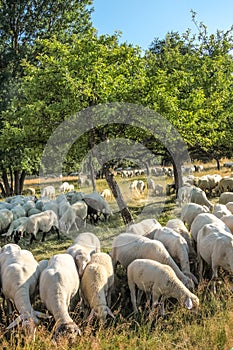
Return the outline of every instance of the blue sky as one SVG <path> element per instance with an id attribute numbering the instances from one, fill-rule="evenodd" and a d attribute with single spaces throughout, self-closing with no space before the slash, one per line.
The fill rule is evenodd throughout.
<path id="1" fill-rule="evenodd" d="M 197 14 L 197 18 L 198 22 L 202 22 L 207 26 L 209 34 L 216 33 L 217 29 L 227 31 L 233 24 L 233 0 L 143 0 L 93 0 L 94 13 L 92 15 L 93 26 L 97 29 L 99 35 L 104 34 L 112 34 L 116 31 L 122 31 L 121 41 L 133 44 L 138 45 L 143 49 L 147 49 L 155 37 L 164 38 L 167 32 L 173 31 L 177 31 L 181 34 L 190 28 L 193 34 L 197 31 L 192 19 L 190 9 L 194 10 Z"/>

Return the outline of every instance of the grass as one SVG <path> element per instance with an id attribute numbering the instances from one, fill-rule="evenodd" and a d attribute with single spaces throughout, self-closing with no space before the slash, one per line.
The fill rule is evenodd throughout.
<path id="1" fill-rule="evenodd" d="M 6 319 L 5 309 L 1 308 L 0 313 L 0 339 L 1 349 L 9 349 L 48 350 L 52 349 L 99 350 L 111 349 L 128 350 L 134 349 L 141 350 L 180 350 L 229 350 L 233 348 L 233 294 L 232 289 L 233 277 L 223 271 L 220 273 L 221 281 L 218 285 L 217 295 L 213 295 L 210 283 L 206 280 L 198 286 L 195 291 L 200 300 L 200 307 L 196 314 L 183 308 L 174 300 L 169 299 L 166 308 L 166 316 L 162 318 L 156 312 L 152 315 L 143 302 L 138 315 L 133 315 L 126 276 L 123 268 L 117 268 L 116 285 L 112 308 L 115 318 L 109 318 L 105 325 L 101 325 L 95 320 L 89 324 L 83 319 L 82 312 L 77 308 L 72 317 L 81 329 L 82 334 L 74 343 L 70 343 L 65 337 L 58 343 L 53 343 L 52 334 L 54 325 L 53 320 L 42 321 L 37 330 L 35 342 L 24 337 L 19 327 L 7 333 L 5 329 Z M 147 194 L 139 198 L 132 198 L 128 192 L 129 181 L 119 178 L 119 183 L 124 194 L 131 212 L 136 222 L 147 217 L 156 217 L 163 226 L 169 219 L 177 216 L 179 211 L 175 204 L 174 196 L 166 197 L 167 196 L 154 197 Z M 63 253 L 72 242 L 73 236 L 65 237 L 58 241 L 56 235 L 51 234 L 44 243 L 35 242 L 30 246 L 28 241 L 19 241 L 22 248 L 31 250 L 37 260 L 45 259 L 57 253 Z M 117 210 L 116 204 L 113 199 L 110 204 L 114 211 L 114 215 L 108 223 L 101 222 L 98 226 L 88 225 L 86 229 L 95 233 L 100 239 L 104 250 L 108 251 L 111 247 L 111 242 L 113 237 L 124 230 L 123 222 Z M 218 173 L 213 164 L 209 164 L 205 171 L 197 176 L 207 173 Z M 106 180 L 97 180 L 97 190 L 100 191 L 107 187 Z M 171 179 L 156 178 L 157 182 L 163 184 L 164 188 Z M 221 172 L 223 176 L 230 174 L 230 170 L 223 168 Z M 37 300 L 37 309 L 41 308 L 39 300 Z M 211 198 L 212 201 L 217 202 L 217 198 Z M 84 188 L 85 192 L 91 191 Z"/>

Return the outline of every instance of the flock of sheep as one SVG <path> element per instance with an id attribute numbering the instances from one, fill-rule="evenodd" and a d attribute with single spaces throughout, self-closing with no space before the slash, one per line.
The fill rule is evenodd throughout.
<path id="1" fill-rule="evenodd" d="M 56 197 L 52 188 L 48 188 L 36 202 L 31 196 L 17 196 L 9 198 L 0 203 L 0 230 L 5 238 L 15 240 L 5 244 L 0 251 L 0 284 L 3 301 L 6 301 L 8 316 L 15 307 L 19 316 L 6 326 L 7 331 L 21 323 L 24 331 L 35 337 L 35 330 L 41 319 L 53 317 L 55 322 L 54 333 L 55 340 L 64 335 L 74 339 L 82 334 L 80 327 L 72 318 L 72 311 L 82 310 L 84 319 L 88 322 L 94 317 L 103 323 L 107 317 L 115 317 L 111 301 L 120 281 L 117 272 L 120 263 L 127 279 L 133 313 L 138 313 L 138 306 L 143 305 L 142 296 L 144 292 L 152 311 L 158 307 L 160 314 L 165 315 L 165 299 L 173 297 L 184 307 L 197 311 L 199 304 L 199 299 L 195 292 L 197 286 L 205 276 L 204 266 L 208 265 L 212 271 L 213 288 L 215 293 L 219 267 L 233 273 L 233 194 L 229 184 L 233 178 L 221 178 L 217 175 L 210 175 L 205 188 L 201 178 L 184 177 L 184 184 L 178 191 L 177 203 L 180 209 L 179 217 L 171 219 L 163 226 L 154 218 L 148 218 L 129 225 L 113 239 L 109 253 L 103 251 L 99 238 L 92 232 L 85 232 L 86 219 L 94 220 L 102 214 L 106 220 L 111 213 L 107 200 L 96 192 L 86 195 L 80 192 L 63 192 Z M 17 241 L 30 234 L 30 243 L 37 238 L 37 234 L 42 231 L 42 241 L 51 230 L 56 230 L 59 239 L 60 233 L 67 234 L 72 231 L 76 232 L 76 236 L 72 244 L 62 253 L 54 255 L 50 259 L 37 262 L 29 250 L 21 249 Z M 34 301 L 37 294 L 47 311 L 43 313 L 34 309 Z M 210 201 L 214 191 L 219 194 L 219 203 L 214 204 Z"/>

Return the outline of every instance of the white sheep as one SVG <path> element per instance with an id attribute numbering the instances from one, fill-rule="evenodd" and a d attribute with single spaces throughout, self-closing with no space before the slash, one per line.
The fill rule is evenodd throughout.
<path id="1" fill-rule="evenodd" d="M 203 191 L 199 188 L 193 187 L 190 193 L 190 202 L 199 204 L 203 206 L 205 205 L 206 206 L 211 210 L 213 209 L 213 205 L 208 199 L 205 192 Z"/>
<path id="2" fill-rule="evenodd" d="M 22 207 L 24 206 L 19 205 L 15 205 L 11 210 L 11 211 L 13 214 L 13 220 L 15 220 L 21 217 L 25 217 L 26 216 L 26 212 L 24 208 Z"/>
<path id="3" fill-rule="evenodd" d="M 134 180 L 130 185 L 130 189 L 133 194 L 141 195 L 144 191 L 145 189 L 145 185 L 144 181 L 140 180 Z"/>
<path id="4" fill-rule="evenodd" d="M 189 230 L 193 221 L 198 214 L 203 213 L 209 212 L 209 208 L 206 206 L 201 205 L 196 203 L 187 203 L 182 207 L 181 212 L 181 219 L 187 226 Z"/>
<path id="5" fill-rule="evenodd" d="M 101 192 L 101 196 L 107 201 L 110 201 L 112 198 L 112 194 L 110 190 L 109 189 L 105 189 Z"/>
<path id="6" fill-rule="evenodd" d="M 69 182 L 63 182 L 61 186 L 59 188 L 59 192 L 60 192 L 64 193 L 69 192 L 74 190 L 74 185 L 72 184 L 67 183 Z"/>
<path id="7" fill-rule="evenodd" d="M 154 231 L 154 239 L 159 241 L 163 243 L 165 247 L 168 251 L 175 262 L 179 264 L 180 267 L 182 272 L 187 276 L 191 278 L 197 285 L 198 283 L 196 277 L 192 274 L 190 270 L 189 251 L 188 243 L 186 241 L 180 234 L 176 232 L 172 229 L 167 227 L 162 227 Z"/>
<path id="8" fill-rule="evenodd" d="M 168 265 L 172 267 L 179 279 L 189 288 L 195 287 L 193 281 L 182 272 L 169 253 L 162 242 L 156 240 L 152 240 L 146 237 L 142 236 L 135 235 L 130 233 L 122 233 L 114 238 L 112 245 L 111 257 L 112 257 L 114 268 L 118 262 L 125 268 L 135 259 L 141 259 L 145 258 L 155 260 Z"/>
<path id="9" fill-rule="evenodd" d="M 69 314 L 69 308 L 73 298 L 75 297 L 78 291 L 80 283 L 76 267 L 73 258 L 68 254 L 56 254 L 50 258 L 47 268 L 41 273 L 39 284 L 39 291 L 41 300 L 52 314 L 55 320 L 55 333 L 54 337 L 56 341 L 60 336 L 65 334 L 70 336 L 70 338 L 75 338 L 76 336 L 81 334 L 80 330 Z"/>
<path id="10" fill-rule="evenodd" d="M 28 219 L 28 217 L 22 217 L 12 221 L 9 227 L 7 232 L 1 236 L 12 237 L 14 236 L 14 231 L 17 230 L 18 227 L 25 223 Z"/>
<path id="11" fill-rule="evenodd" d="M 94 262 L 90 262 L 86 267 L 83 273 L 81 281 L 81 292 L 82 298 L 85 304 L 90 306 L 91 310 L 88 320 L 90 320 L 94 315 L 103 322 L 105 321 L 108 314 L 113 317 L 114 316 L 107 303 L 107 299 L 109 294 L 110 285 L 109 284 L 109 277 L 110 277 L 108 269 L 103 264 Z"/>
<path id="12" fill-rule="evenodd" d="M 219 201 L 220 204 L 227 204 L 229 202 L 233 202 L 233 193 L 231 192 L 224 192 L 220 194 Z"/>
<path id="13" fill-rule="evenodd" d="M 54 213 L 58 216 L 59 212 L 58 209 L 58 207 L 59 209 L 58 204 L 56 200 L 50 200 L 44 203 L 43 204 L 41 211 L 51 210 L 55 212 Z"/>
<path id="14" fill-rule="evenodd" d="M 59 205 L 59 227 L 62 232 L 69 235 L 70 231 L 76 230 L 74 231 L 79 231 L 79 229 L 76 222 L 76 215 L 75 211 L 67 200 L 66 198 L 60 202 Z"/>
<path id="15" fill-rule="evenodd" d="M 30 244 L 35 240 L 38 233 L 40 230 L 43 234 L 42 238 L 42 242 L 44 241 L 47 234 L 49 232 L 53 229 L 57 232 L 58 240 L 60 236 L 58 225 L 58 220 L 56 215 L 52 210 L 48 210 L 37 214 L 35 214 L 29 217 L 27 221 L 18 227 L 15 231 L 15 233 L 14 237 L 16 244 L 24 235 L 25 234 L 30 234 L 31 236 L 30 240 Z"/>
<path id="16" fill-rule="evenodd" d="M 86 226 L 86 221 L 88 208 L 87 204 L 83 201 L 78 201 L 71 205 L 71 206 L 75 213 L 76 217 L 76 223 L 79 229 Z"/>
<path id="17" fill-rule="evenodd" d="M 231 215 L 230 209 L 229 211 L 226 206 L 227 205 L 221 204 L 215 204 L 214 206 L 213 213 L 216 217 L 220 218 L 225 215 Z"/>
<path id="18" fill-rule="evenodd" d="M 214 224 L 208 224 L 204 226 L 199 231 L 197 237 L 197 251 L 199 266 L 199 273 L 200 279 L 202 279 L 203 273 L 203 260 L 212 268 L 212 280 L 218 278 L 218 267 L 221 267 L 231 273 L 233 273 L 233 238 L 232 234 L 227 231 L 222 227 Z"/>
<path id="19" fill-rule="evenodd" d="M 29 200 L 23 205 L 24 211 L 25 209 L 26 215 L 24 216 L 28 216 L 29 209 L 30 210 L 32 209 L 35 208 L 35 201 L 31 200 Z"/>
<path id="20" fill-rule="evenodd" d="M 8 209 L 1 209 L 0 212 L 0 233 L 4 233 L 9 227 L 11 223 L 13 220 L 13 213 Z"/>
<path id="21" fill-rule="evenodd" d="M 198 179 L 197 186 L 206 193 L 206 194 L 211 195 L 213 190 L 217 187 L 222 178 L 221 175 L 217 174 L 211 174 L 213 175 L 208 174 L 203 176 Z"/>
<path id="22" fill-rule="evenodd" d="M 181 219 L 177 218 L 173 218 L 175 219 L 171 219 L 166 223 L 166 227 L 168 227 L 179 233 L 186 241 L 188 243 L 190 254 L 195 256 L 196 255 L 193 249 L 193 244 L 191 235 L 187 228 Z"/>
<path id="23" fill-rule="evenodd" d="M 178 204 L 180 207 L 184 204 L 190 202 L 191 190 L 192 192 L 193 186 L 188 183 L 186 183 L 178 189 L 177 196 L 177 200 Z"/>
<path id="24" fill-rule="evenodd" d="M 15 306 L 20 316 L 6 328 L 9 329 L 15 326 L 21 321 L 23 322 L 23 326 L 29 327 L 29 333 L 34 336 L 36 327 L 39 322 L 38 317 L 42 317 L 46 315 L 34 310 L 31 303 L 36 293 L 37 289 L 36 289 L 41 271 L 46 267 L 47 261 L 45 260 L 39 263 L 35 260 L 31 252 L 27 250 L 22 250 L 17 244 L 7 244 L 0 250 L 0 264 L 2 288 L 3 295 L 7 301 L 11 301 Z"/>
<path id="25" fill-rule="evenodd" d="M 153 239 L 154 234 L 154 230 L 161 228 L 161 224 L 155 219 L 145 219 L 138 222 L 139 223 L 129 225 L 126 229 L 127 232 L 136 234 L 137 235 L 141 235 Z"/>
<path id="26" fill-rule="evenodd" d="M 188 309 L 197 308 L 199 305 L 199 301 L 198 297 L 189 291 L 176 275 L 173 269 L 169 266 L 150 259 L 137 259 L 130 263 L 127 269 L 128 282 L 129 290 L 130 288 L 131 300 L 134 311 L 138 312 L 137 305 L 135 289 L 136 286 L 141 290 L 145 292 L 152 292 L 152 297 L 153 307 L 159 304 L 160 297 L 162 297 L 162 313 L 164 316 L 164 299 L 171 297 L 175 298 L 183 305 Z"/>
<path id="27" fill-rule="evenodd" d="M 52 186 L 47 186 L 44 188 L 43 189 L 41 193 L 41 197 L 43 198 L 46 197 L 50 199 L 55 199 L 55 188 Z"/>
<path id="28" fill-rule="evenodd" d="M 218 193 L 221 196 L 222 193 L 227 192 L 232 192 L 233 190 L 233 178 L 229 177 L 226 177 L 222 178 L 219 182 L 217 187 Z M 222 202 L 220 203 L 225 204 L 227 203 L 223 203 Z"/>
<path id="29" fill-rule="evenodd" d="M 230 232 L 230 231 L 224 222 L 211 213 L 200 213 L 202 214 L 198 214 L 194 220 L 191 226 L 191 231 L 192 237 L 195 242 L 197 241 L 197 236 L 199 231 L 204 225 L 209 224 L 214 224 L 224 228 L 226 228 L 224 229 Z"/>
<path id="30" fill-rule="evenodd" d="M 90 232 L 85 232 L 79 234 L 74 241 L 74 243 L 67 249 L 66 253 L 70 254 L 74 259 L 78 270 L 79 276 L 81 277 L 86 266 L 91 260 L 91 256 L 93 253 L 100 252 L 100 242 L 97 236 Z"/>
<path id="31" fill-rule="evenodd" d="M 228 227 L 232 234 L 233 234 L 233 214 L 227 214 L 229 215 L 225 215 L 221 217 L 221 219 L 226 226 Z"/>

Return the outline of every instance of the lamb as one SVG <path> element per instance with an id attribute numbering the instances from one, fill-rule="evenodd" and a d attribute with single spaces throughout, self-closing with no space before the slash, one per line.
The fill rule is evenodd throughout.
<path id="1" fill-rule="evenodd" d="M 198 214 L 203 213 L 209 212 L 209 211 L 208 207 L 195 203 L 188 203 L 184 205 L 181 210 L 181 219 L 187 226 L 189 230 L 190 230 L 192 222 Z"/>
<path id="2" fill-rule="evenodd" d="M 121 233 L 113 239 L 111 255 L 113 262 L 114 269 L 118 261 L 125 269 L 133 260 L 146 258 L 158 261 L 164 264 L 171 266 L 175 272 L 178 278 L 189 288 L 193 288 L 194 286 L 193 281 L 188 277 L 184 275 L 170 255 L 162 242 L 156 240 L 152 240 L 148 238 L 143 236 L 139 236 L 129 233 Z"/>
<path id="3" fill-rule="evenodd" d="M 95 314 L 101 322 L 105 322 L 106 318 L 108 314 L 113 317 L 114 316 L 107 303 L 108 294 L 111 287 L 109 284 L 110 279 L 112 276 L 109 272 L 107 268 L 103 264 L 95 262 L 90 262 L 86 267 L 83 274 L 81 281 L 81 293 L 84 303 L 90 306 L 91 310 L 88 320 L 90 320 Z"/>
<path id="4" fill-rule="evenodd" d="M 41 195 L 42 198 L 46 197 L 50 199 L 55 199 L 55 188 L 52 186 L 47 186 L 42 190 Z"/>
<path id="5" fill-rule="evenodd" d="M 223 227 L 217 226 L 213 224 L 207 224 L 198 232 L 197 239 L 197 250 L 199 265 L 199 274 L 201 279 L 203 275 L 203 261 L 205 261 L 208 265 L 212 267 L 212 280 L 218 278 L 218 274 L 217 270 L 219 266 L 233 274 L 233 236 L 227 231 Z"/>
<path id="6" fill-rule="evenodd" d="M 97 236 L 90 232 L 85 232 L 79 234 L 74 241 L 74 243 L 67 249 L 66 253 L 70 254 L 74 259 L 78 270 L 79 276 L 82 277 L 83 273 L 84 270 L 86 266 L 91 260 L 91 255 L 96 252 L 100 252 L 100 242 Z"/>
<path id="7" fill-rule="evenodd" d="M 227 204 L 229 202 L 233 202 L 233 193 L 231 192 L 224 192 L 220 194 L 219 201 L 220 204 Z"/>
<path id="8" fill-rule="evenodd" d="M 195 242 L 197 242 L 197 236 L 199 231 L 204 225 L 209 224 L 214 224 L 221 227 L 226 228 L 224 229 L 230 232 L 230 231 L 228 228 L 221 219 L 218 218 L 214 215 L 210 213 L 202 213 L 198 215 L 197 215 L 193 222 L 191 226 L 191 231 L 192 237 Z"/>
<path id="9" fill-rule="evenodd" d="M 159 304 L 159 299 L 162 295 L 162 313 L 164 316 L 164 299 L 171 297 L 175 298 L 183 305 L 189 309 L 198 308 L 199 304 L 199 300 L 197 296 L 189 291 L 181 281 L 179 280 L 174 271 L 171 267 L 165 264 L 161 264 L 160 262 L 148 259 L 136 259 L 128 265 L 127 272 L 128 281 L 128 285 L 130 290 L 131 297 L 131 301 L 133 306 L 134 312 L 138 312 L 136 299 L 135 286 L 136 286 L 141 290 L 147 292 L 152 292 L 153 307 Z"/>
<path id="10" fill-rule="evenodd" d="M 27 250 L 22 250 L 17 244 L 7 244 L 0 250 L 0 265 L 2 285 L 2 291 L 4 296 L 7 301 L 11 301 L 15 306 L 20 316 L 6 328 L 9 329 L 13 327 L 21 321 L 23 321 L 23 326 L 29 327 L 29 333 L 34 336 L 36 327 L 38 325 L 39 321 L 38 317 L 42 317 L 46 315 L 34 310 L 31 303 L 35 294 L 40 274 L 47 265 L 47 260 L 38 263 L 34 258 L 31 252 Z"/>
<path id="11" fill-rule="evenodd" d="M 48 210 L 41 213 L 30 216 L 26 222 L 18 227 L 16 231 L 15 229 L 15 234 L 14 239 L 16 243 L 23 237 L 24 233 L 31 234 L 30 243 L 31 245 L 34 239 L 35 240 L 36 240 L 36 236 L 40 230 L 43 234 L 42 238 L 42 242 L 44 241 L 47 234 L 49 232 L 53 229 L 57 232 L 58 239 L 60 239 L 60 235 L 58 225 L 58 220 L 56 215 L 52 210 Z"/>
<path id="12" fill-rule="evenodd" d="M 52 314 L 56 322 L 54 337 L 56 341 L 62 335 L 68 335 L 72 339 L 81 334 L 80 330 L 69 314 L 69 306 L 78 291 L 80 283 L 79 278 L 74 261 L 69 254 L 56 254 L 50 258 L 47 268 L 41 273 L 39 284 L 39 292 L 41 300 Z"/>
<path id="13" fill-rule="evenodd" d="M 178 263 L 180 267 L 182 272 L 187 276 L 191 278 L 197 285 L 199 283 L 198 282 L 195 276 L 191 273 L 190 269 L 189 254 L 189 249 L 188 245 L 186 241 L 180 234 L 176 232 L 172 229 L 167 227 L 162 227 L 154 231 L 154 239 L 159 241 L 162 242 L 169 253 L 176 263 Z"/>
<path id="14" fill-rule="evenodd" d="M 216 217 L 220 218 L 225 215 L 231 215 L 230 209 L 229 211 L 226 206 L 227 205 L 221 204 L 215 204 L 214 206 L 213 213 Z"/>
<path id="15" fill-rule="evenodd" d="M 190 202 L 199 204 L 203 206 L 203 205 L 207 206 L 211 211 L 213 208 L 213 204 L 208 200 L 206 195 L 205 192 L 198 188 L 193 187 L 190 193 Z"/>
<path id="16" fill-rule="evenodd" d="M 76 222 L 76 215 L 75 211 L 67 200 L 65 198 L 59 205 L 59 218 L 60 216 L 59 222 L 59 226 L 60 230 L 64 233 L 69 234 L 70 231 L 73 230 L 79 231 L 79 229 Z"/>
<path id="17" fill-rule="evenodd" d="M 8 209 L 1 209 L 0 212 L 0 233 L 4 233 L 8 228 L 13 220 L 13 213 Z"/>
<path id="18" fill-rule="evenodd" d="M 140 235 L 153 239 L 154 234 L 154 230 L 155 230 L 162 227 L 161 226 L 159 222 L 155 219 L 144 219 L 138 223 L 129 225 L 126 230 L 128 231 L 126 232 L 137 234 L 135 235 Z"/>

